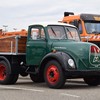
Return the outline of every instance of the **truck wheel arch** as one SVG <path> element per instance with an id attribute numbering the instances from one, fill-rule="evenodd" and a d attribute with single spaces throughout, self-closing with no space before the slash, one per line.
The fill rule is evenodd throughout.
<path id="1" fill-rule="evenodd" d="M 41 72 L 44 72 L 45 65 L 47 64 L 48 61 L 50 61 L 50 60 L 55 60 L 58 61 L 60 63 L 63 70 L 67 70 L 68 68 L 67 66 L 68 66 L 68 64 L 67 61 L 69 58 L 71 58 L 69 55 L 63 52 L 50 53 L 48 54 L 42 59 L 42 61 L 41 61 L 40 69 L 39 69 Z M 42 70 L 42 71 L 41 70 Z"/>

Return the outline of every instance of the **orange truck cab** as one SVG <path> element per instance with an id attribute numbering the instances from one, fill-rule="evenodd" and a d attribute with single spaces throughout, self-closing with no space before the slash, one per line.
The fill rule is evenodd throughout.
<path id="1" fill-rule="evenodd" d="M 72 12 L 64 12 L 64 16 L 61 22 L 66 23 L 67 23 L 77 26 L 77 27 L 79 30 L 81 38 L 82 41 L 86 42 L 90 42 L 94 43 L 100 47 L 100 15 L 92 14 L 86 14 L 74 15 L 74 13 Z"/>

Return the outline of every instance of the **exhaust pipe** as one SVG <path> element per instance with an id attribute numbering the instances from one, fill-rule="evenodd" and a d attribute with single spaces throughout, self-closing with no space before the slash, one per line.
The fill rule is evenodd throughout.
<path id="1" fill-rule="evenodd" d="M 75 15 L 74 14 L 73 12 L 64 12 L 64 17 L 71 15 Z"/>

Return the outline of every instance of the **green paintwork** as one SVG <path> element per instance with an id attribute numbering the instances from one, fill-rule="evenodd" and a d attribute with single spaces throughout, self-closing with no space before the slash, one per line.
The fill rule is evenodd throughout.
<path id="1" fill-rule="evenodd" d="M 64 42 L 66 41 L 60 42 L 61 41 L 58 42 L 54 42 L 53 44 L 53 48 L 54 48 L 59 51 L 62 51 L 68 54 L 75 60 L 77 67 L 78 70 L 85 70 L 96 69 L 100 68 L 100 62 L 96 63 L 97 64 L 97 68 L 95 64 L 91 64 L 90 61 L 92 62 L 94 57 L 94 55 L 90 55 L 89 50 L 90 52 L 90 46 L 93 44 L 89 43 L 87 43 L 83 42 L 85 43 L 81 42 L 69 41 Z M 59 46 L 60 43 L 60 48 Z M 99 56 L 100 58 L 100 55 Z"/>
<path id="2" fill-rule="evenodd" d="M 95 47 L 95 44 L 93 44 L 85 42 L 84 43 L 79 41 L 78 42 L 73 40 L 67 39 L 50 39 L 48 34 L 47 27 L 49 26 L 45 25 L 43 26 L 41 25 L 31 25 L 29 28 L 28 34 L 27 45 L 27 53 L 26 57 L 27 65 L 37 65 L 39 66 L 43 58 L 54 49 L 57 51 L 63 52 L 68 54 L 72 59 L 74 59 L 77 69 L 78 70 L 96 70 L 100 69 L 100 65 L 99 61 L 97 64 L 90 63 L 94 61 L 93 60 L 95 56 L 91 52 L 90 54 L 90 49 L 91 45 L 94 45 Z M 44 31 L 45 35 L 45 39 L 41 39 L 35 40 L 31 39 L 31 29 L 36 26 L 38 27 L 42 27 Z M 75 28 L 76 30 L 76 28 L 72 26 L 67 26 L 70 27 Z M 65 26 L 65 24 L 63 24 L 60 25 Z M 99 54 L 98 55 L 100 58 Z"/>

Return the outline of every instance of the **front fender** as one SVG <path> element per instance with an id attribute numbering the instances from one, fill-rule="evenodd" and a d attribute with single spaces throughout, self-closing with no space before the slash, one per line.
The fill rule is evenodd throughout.
<path id="1" fill-rule="evenodd" d="M 58 61 L 63 69 L 66 70 L 70 69 L 69 68 L 67 60 L 68 62 L 68 59 L 72 58 L 69 56 L 69 55 L 63 52 L 58 52 L 54 53 L 50 53 L 45 56 L 42 60 L 41 62 L 41 66 L 44 66 L 48 61 L 53 60 L 53 59 Z"/>

